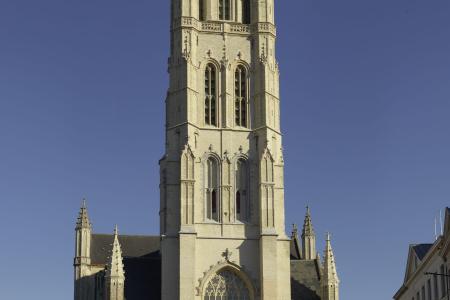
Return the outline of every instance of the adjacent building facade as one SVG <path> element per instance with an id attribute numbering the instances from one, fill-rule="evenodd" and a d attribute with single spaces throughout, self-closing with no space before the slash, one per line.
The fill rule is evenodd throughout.
<path id="1" fill-rule="evenodd" d="M 449 262 L 450 256 L 450 209 L 446 208 L 445 219 L 442 235 L 438 236 L 434 243 L 409 245 L 409 249 L 406 269 L 404 281 L 401 287 L 394 296 L 394 300 L 450 300 L 449 290 L 450 276 L 449 270 L 450 266 Z"/>
<path id="2" fill-rule="evenodd" d="M 274 18 L 275 0 L 171 0 L 171 42 L 169 64 L 170 82 L 166 100 L 166 151 L 160 162 L 160 235 L 156 237 L 120 236 L 116 229 L 113 235 L 93 234 L 85 204 L 81 209 L 76 229 L 75 284 L 75 299 L 131 300 L 136 299 L 202 299 L 206 300 L 225 299 L 306 300 L 310 299 L 339 300 L 339 283 L 329 235 L 322 264 L 316 250 L 316 238 L 308 208 L 300 241 L 295 227 L 291 237 L 286 236 L 284 204 L 284 165 L 280 119 L 279 70 L 275 52 L 276 30 Z"/>

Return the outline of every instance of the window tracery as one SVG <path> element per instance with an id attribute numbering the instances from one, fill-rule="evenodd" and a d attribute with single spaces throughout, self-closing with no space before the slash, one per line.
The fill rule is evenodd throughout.
<path id="1" fill-rule="evenodd" d="M 242 280 L 237 274 L 229 270 L 225 270 L 215 274 L 211 279 L 207 285 L 205 289 L 204 296 L 203 300 L 250 300 L 250 293 L 246 285 Z"/>
<path id="2" fill-rule="evenodd" d="M 205 69 L 205 124 L 215 126 L 217 125 L 216 118 L 216 96 L 217 90 L 216 71 L 216 67 L 210 62 Z"/>
<path id="3" fill-rule="evenodd" d="M 235 126 L 247 127 L 247 86 L 247 73 L 245 68 L 240 64 L 235 71 Z"/>
<path id="4" fill-rule="evenodd" d="M 219 184 L 219 170 L 217 160 L 211 157 L 207 161 L 205 173 L 206 189 L 205 194 L 206 192 L 206 218 L 210 220 L 219 221 L 219 190 L 218 192 Z"/>

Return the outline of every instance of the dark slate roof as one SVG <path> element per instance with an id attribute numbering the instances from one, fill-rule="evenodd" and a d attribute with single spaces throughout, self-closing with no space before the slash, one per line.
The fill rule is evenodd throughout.
<path id="1" fill-rule="evenodd" d="M 122 251 L 125 274 L 125 298 L 128 300 L 144 300 L 161 299 L 161 267 L 160 240 L 160 236 L 139 236 L 119 235 L 119 241 L 121 245 Z M 92 264 L 106 265 L 113 241 L 115 235 L 101 234 L 92 234 L 91 239 L 91 258 Z"/>
<path id="2" fill-rule="evenodd" d="M 422 260 L 426 255 L 431 248 L 432 248 L 433 244 L 419 244 L 413 246 L 413 249 L 420 260 Z"/>
<path id="3" fill-rule="evenodd" d="M 155 256 L 159 257 L 160 243 L 160 236 L 139 236 L 119 235 L 119 240 L 122 250 L 122 254 L 124 258 L 131 257 L 142 257 Z M 106 234 L 92 234 L 91 239 L 91 260 L 92 264 L 106 264 L 111 250 L 111 246 L 113 242 L 114 235 Z"/>
<path id="4" fill-rule="evenodd" d="M 160 236 L 137 236 L 119 235 L 119 240 L 122 248 L 125 273 L 125 298 L 128 300 L 144 300 L 161 299 L 161 269 Z M 300 260 L 301 256 L 301 252 L 298 239 L 292 239 L 291 244 L 291 287 L 293 299 L 312 300 L 320 300 L 318 294 L 320 290 L 320 272 L 318 260 Z M 114 235 L 106 234 L 92 234 L 91 239 L 91 258 L 92 264 L 102 265 L 106 265 L 113 241 Z"/>
<path id="5" fill-rule="evenodd" d="M 291 260 L 291 289 L 292 299 L 313 300 L 320 300 L 319 293 L 320 295 L 320 275 L 319 262 L 316 258 L 315 260 Z"/>

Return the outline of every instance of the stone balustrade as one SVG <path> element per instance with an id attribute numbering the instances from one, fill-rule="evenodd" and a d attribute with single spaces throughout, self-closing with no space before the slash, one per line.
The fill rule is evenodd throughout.
<path id="1" fill-rule="evenodd" d="M 202 22 L 192 17 L 183 17 L 176 20 L 173 25 L 173 29 L 184 28 L 192 28 L 201 32 L 222 33 L 236 34 L 247 35 L 254 33 L 267 33 L 276 36 L 276 27 L 272 23 L 264 22 L 251 25 L 244 24 L 238 23 L 222 22 L 206 21 Z"/>

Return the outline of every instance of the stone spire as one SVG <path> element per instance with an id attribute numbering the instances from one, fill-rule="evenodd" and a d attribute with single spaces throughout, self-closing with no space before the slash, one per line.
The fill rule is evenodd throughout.
<path id="1" fill-rule="evenodd" d="M 125 274 L 124 270 L 122 252 L 118 236 L 117 224 L 114 231 L 114 238 L 112 246 L 111 254 L 109 260 L 106 271 L 105 279 L 106 287 L 105 300 L 124 300 L 124 290 Z"/>
<path id="2" fill-rule="evenodd" d="M 76 246 L 75 261 L 75 265 L 90 264 L 90 249 L 92 226 L 89 219 L 85 198 L 83 200 L 82 205 L 78 216 L 75 229 L 76 235 Z"/>
<path id="3" fill-rule="evenodd" d="M 75 255 L 74 259 L 75 279 L 75 299 L 87 299 L 87 294 L 89 290 L 89 284 L 87 280 L 83 280 L 84 277 L 88 277 L 90 274 L 90 267 L 91 261 L 90 252 L 92 228 L 89 218 L 85 199 L 84 198 L 82 204 L 77 220 L 75 230 Z"/>
<path id="4" fill-rule="evenodd" d="M 308 206 L 305 218 L 304 223 L 302 234 L 303 257 L 306 260 L 311 260 L 315 259 L 317 254 L 316 251 L 316 239 L 315 234 L 312 223 L 311 218 L 310 208 Z"/>
<path id="5" fill-rule="evenodd" d="M 322 300 L 339 300 L 339 279 L 337 273 L 335 260 L 333 252 L 331 245 L 331 240 L 329 232 L 326 239 L 326 247 L 324 253 L 323 275 L 321 280 L 322 282 L 322 292 L 323 290 Z"/>
<path id="6" fill-rule="evenodd" d="M 86 203 L 86 199 L 83 199 L 78 218 L 77 217 L 76 230 L 85 229 L 87 229 L 92 230 L 91 225 L 88 214 Z"/>

